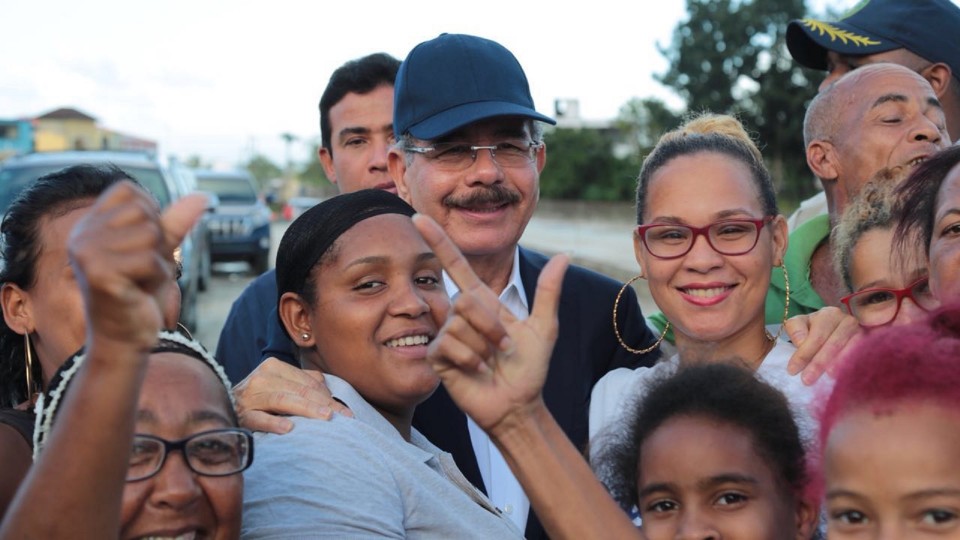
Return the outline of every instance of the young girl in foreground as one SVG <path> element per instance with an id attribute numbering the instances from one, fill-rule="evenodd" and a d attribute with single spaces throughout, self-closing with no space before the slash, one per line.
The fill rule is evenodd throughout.
<path id="1" fill-rule="evenodd" d="M 843 361 L 833 390 L 820 415 L 823 487 L 829 538 L 960 538 L 960 363 L 960 306 L 955 304 L 934 313 L 928 321 L 880 330 L 858 344 Z"/>
<path id="2" fill-rule="evenodd" d="M 649 539 L 718 535 L 723 538 L 810 538 L 815 521 L 817 508 L 803 499 L 806 483 L 803 448 L 788 403 L 780 392 L 755 378 L 752 373 L 736 366 L 710 363 L 683 368 L 673 376 L 654 382 L 641 400 L 632 406 L 613 441 L 596 460 L 608 473 L 608 488 L 624 509 L 639 508 L 645 536 Z"/>

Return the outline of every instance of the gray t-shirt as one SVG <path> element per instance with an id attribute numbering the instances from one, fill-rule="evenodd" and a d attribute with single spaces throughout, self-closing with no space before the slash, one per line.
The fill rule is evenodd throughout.
<path id="1" fill-rule="evenodd" d="M 254 463 L 245 473 L 242 538 L 360 538 L 367 537 L 424 538 L 522 538 L 521 532 L 463 477 L 450 454 L 441 451 L 414 429 L 409 442 L 346 382 L 328 374 L 325 380 L 333 395 L 350 407 L 356 418 L 337 415 L 329 421 L 293 417 L 295 428 L 287 435 L 257 434 Z"/>

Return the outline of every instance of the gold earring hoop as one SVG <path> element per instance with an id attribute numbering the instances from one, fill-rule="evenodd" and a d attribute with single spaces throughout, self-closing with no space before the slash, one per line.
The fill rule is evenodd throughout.
<path id="1" fill-rule="evenodd" d="M 34 379 L 34 366 L 32 350 L 29 334 L 25 332 L 24 337 L 24 350 L 27 393 L 26 395 L 28 400 L 32 402 L 34 396 L 40 393 L 40 387 Z"/>
<path id="2" fill-rule="evenodd" d="M 669 320 L 664 329 L 654 344 L 647 348 L 643 349 L 634 349 L 625 343 L 618 328 L 617 319 L 618 308 L 622 295 L 629 286 L 636 281 L 642 278 L 642 274 L 639 274 L 628 281 L 622 286 L 616 297 L 612 314 L 612 323 L 616 338 L 622 347 L 630 353 L 638 355 L 649 353 L 658 347 L 665 337 L 670 327 Z"/>
<path id="3" fill-rule="evenodd" d="M 185 325 L 178 321 L 176 326 L 177 326 L 178 331 L 185 335 L 187 337 L 192 340 L 194 339 L 191 333 L 187 327 Z"/>
<path id="4" fill-rule="evenodd" d="M 790 302 L 790 286 L 788 274 L 785 264 L 781 263 L 780 267 L 782 271 L 785 285 L 785 302 L 783 315 L 781 324 L 775 336 L 767 332 L 768 339 L 773 342 L 777 341 L 780 337 L 788 318 Z"/>

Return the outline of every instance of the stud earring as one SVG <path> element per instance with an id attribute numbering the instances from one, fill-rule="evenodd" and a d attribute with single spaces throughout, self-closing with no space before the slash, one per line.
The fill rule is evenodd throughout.
<path id="1" fill-rule="evenodd" d="M 301 335 L 301 339 L 306 342 L 309 338 L 311 336 L 307 333 L 302 333 Z"/>

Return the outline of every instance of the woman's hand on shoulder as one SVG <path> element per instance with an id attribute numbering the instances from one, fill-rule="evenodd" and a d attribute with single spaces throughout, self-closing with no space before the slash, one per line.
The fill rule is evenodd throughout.
<path id="1" fill-rule="evenodd" d="M 275 358 L 268 358 L 233 389 L 236 400 L 240 425 L 252 430 L 281 434 L 289 432 L 293 427 L 293 422 L 284 416 L 299 416 L 311 418 L 329 420 L 335 412 L 347 416 L 354 416 L 348 407 L 333 399 L 321 372 L 301 369 Z"/>
<path id="2" fill-rule="evenodd" d="M 813 385 L 825 372 L 834 376 L 844 350 L 856 341 L 862 332 L 857 320 L 837 307 L 828 306 L 810 314 L 794 316 L 787 321 L 784 327 L 797 349 L 791 357 L 788 366 L 789 373 L 801 375 L 804 384 Z"/>

